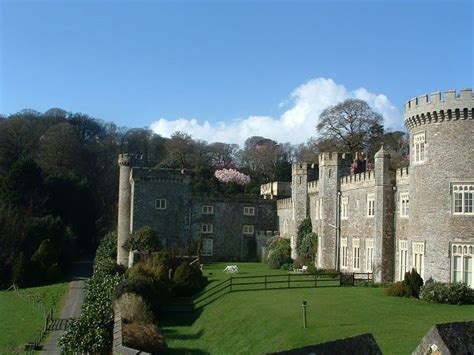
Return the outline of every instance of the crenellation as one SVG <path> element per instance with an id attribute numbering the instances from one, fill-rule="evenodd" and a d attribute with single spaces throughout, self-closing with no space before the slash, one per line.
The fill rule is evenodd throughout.
<path id="1" fill-rule="evenodd" d="M 314 181 L 312 181 L 308 182 L 308 193 L 317 193 L 319 191 L 318 188 L 318 181 L 316 180 Z"/>
<path id="2" fill-rule="evenodd" d="M 445 91 L 443 97 L 441 92 L 435 92 L 431 94 L 431 101 L 426 94 L 410 100 L 405 104 L 405 124 L 409 129 L 420 125 L 448 121 L 456 121 L 460 119 L 474 119 L 473 113 L 474 99 L 472 89 L 461 89 L 458 94 L 455 90 L 449 90 Z"/>
<path id="3" fill-rule="evenodd" d="M 276 201 L 277 203 L 277 207 L 280 208 L 288 208 L 292 206 L 292 198 L 290 197 L 291 198 L 280 199 Z"/>

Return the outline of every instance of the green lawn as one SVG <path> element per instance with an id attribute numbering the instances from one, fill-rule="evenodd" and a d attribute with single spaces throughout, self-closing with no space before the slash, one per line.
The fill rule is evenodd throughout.
<path id="1" fill-rule="evenodd" d="M 40 307 L 35 307 L 21 297 L 15 292 L 8 292 L 2 291 L 0 294 L 0 353 L 11 351 L 16 348 L 21 347 L 26 343 L 33 340 L 43 326 L 44 314 Z M 58 316 L 64 301 L 68 285 L 68 283 L 63 283 L 39 287 L 28 288 L 21 291 L 35 296 L 38 301 L 48 309 L 53 308 L 56 317 Z"/>
<path id="2" fill-rule="evenodd" d="M 167 340 L 171 353 L 191 353 L 232 354 L 243 353 L 256 354 L 308 345 L 369 332 L 373 333 L 384 354 L 408 354 L 413 351 L 422 337 L 434 323 L 474 319 L 474 306 L 461 306 L 430 304 L 419 300 L 384 296 L 382 288 L 367 288 L 357 287 L 351 288 L 329 287 L 325 288 L 290 289 L 240 292 L 226 294 L 204 307 L 195 319 L 185 316 L 163 318 L 160 323 Z M 234 263 L 239 265 L 240 275 L 267 274 L 282 274 L 280 270 L 270 270 L 265 265 L 253 263 Z M 229 276 L 221 271 L 228 263 L 205 266 L 204 273 L 210 276 L 211 283 L 208 288 Z M 301 300 L 308 300 L 308 328 L 303 330 Z"/>

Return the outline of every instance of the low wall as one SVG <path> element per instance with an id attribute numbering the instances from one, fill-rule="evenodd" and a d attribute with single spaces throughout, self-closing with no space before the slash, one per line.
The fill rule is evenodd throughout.
<path id="1" fill-rule="evenodd" d="M 121 314 L 119 307 L 114 307 L 114 316 L 113 339 L 113 348 L 112 350 L 113 354 L 121 354 L 128 355 L 137 354 L 141 354 L 145 355 L 150 353 L 131 348 L 123 345 L 123 341 L 122 326 L 123 324 Z"/>

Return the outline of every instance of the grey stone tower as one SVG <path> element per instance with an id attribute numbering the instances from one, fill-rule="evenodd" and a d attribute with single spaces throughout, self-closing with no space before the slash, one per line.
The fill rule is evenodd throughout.
<path id="1" fill-rule="evenodd" d="M 338 153 L 321 153 L 319 156 L 319 199 L 318 203 L 319 207 L 317 212 L 320 216 L 318 229 L 317 233 L 320 238 L 321 243 L 318 247 L 318 253 L 322 253 L 319 259 L 321 264 L 317 267 L 326 268 L 337 268 L 338 252 L 338 243 L 337 238 L 339 235 L 339 195 L 338 195 L 340 184 L 339 177 L 341 173 L 340 169 L 341 165 L 342 155 Z"/>
<path id="2" fill-rule="evenodd" d="M 425 279 L 431 278 L 444 282 L 453 281 L 454 262 L 452 256 L 454 245 L 474 245 L 474 215 L 466 206 L 467 202 L 462 203 L 462 197 L 459 201 L 461 208 L 459 212 L 455 210 L 455 189 L 472 186 L 474 181 L 474 98 L 471 89 L 463 89 L 457 96 L 454 90 L 446 91 L 443 98 L 440 92 L 416 97 L 405 104 L 405 124 L 410 134 L 410 170 L 409 175 L 410 183 L 409 194 L 410 202 L 409 221 L 409 249 L 418 248 L 408 255 L 409 265 L 413 265 L 416 251 L 419 264 L 421 255 L 421 276 Z M 464 194 L 464 199 L 468 199 L 469 194 Z"/>
<path id="3" fill-rule="evenodd" d="M 308 187 L 307 183 L 308 175 L 308 167 L 306 163 L 296 163 L 292 165 L 292 177 L 291 192 L 293 208 L 293 214 L 292 218 L 293 222 L 292 245 L 292 258 L 294 259 L 297 257 L 296 242 L 298 228 L 301 223 L 308 215 Z"/>
<path id="4" fill-rule="evenodd" d="M 118 235 L 117 248 L 117 264 L 127 266 L 128 264 L 128 251 L 123 246 L 130 236 L 131 206 L 131 191 L 130 176 L 133 159 L 129 154 L 120 154 L 118 159 L 119 169 L 119 189 L 118 212 L 118 220 L 117 231 Z"/>
<path id="5" fill-rule="evenodd" d="M 380 149 L 375 155 L 375 213 L 374 260 L 374 267 L 373 269 L 375 281 L 380 282 L 388 282 L 393 280 L 394 270 L 393 271 L 394 261 L 394 224 L 393 220 L 394 216 L 394 175 L 390 170 L 390 156 L 383 146 Z"/>

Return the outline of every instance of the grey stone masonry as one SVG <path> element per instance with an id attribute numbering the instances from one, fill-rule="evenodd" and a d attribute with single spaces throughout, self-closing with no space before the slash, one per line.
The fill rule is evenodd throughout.
<path id="1" fill-rule="evenodd" d="M 278 230 L 275 200 L 266 200 L 262 198 L 238 196 L 232 198 L 220 196 L 214 197 L 194 195 L 191 188 L 192 172 L 166 169 L 156 169 L 134 166 L 129 156 L 121 155 L 119 159 L 120 169 L 119 214 L 118 263 L 127 266 L 129 254 L 122 246 L 133 232 L 143 226 L 148 226 L 157 231 L 162 245 L 167 247 L 186 246 L 201 239 L 203 244 L 202 257 L 206 260 L 257 260 L 266 236 L 276 235 Z"/>
<path id="2" fill-rule="evenodd" d="M 376 153 L 373 171 L 350 175 L 347 168 L 348 158 L 338 153 L 321 153 L 319 157 L 319 169 L 319 179 L 305 184 L 308 164 L 294 164 L 293 169 L 291 197 L 277 200 L 277 210 L 281 235 L 287 238 L 295 236 L 298 225 L 304 218 L 311 217 L 313 229 L 318 235 L 318 251 L 316 266 L 323 268 L 335 268 L 345 272 L 373 272 L 375 281 L 402 280 L 406 271 L 415 268 L 425 280 L 432 279 L 443 282 L 462 281 L 473 287 L 474 233 L 474 136 L 474 100 L 471 89 L 464 89 L 458 94 L 453 90 L 414 98 L 405 104 L 405 124 L 409 131 L 410 143 L 410 166 L 393 172 L 390 168 L 390 156 L 383 147 Z"/>

